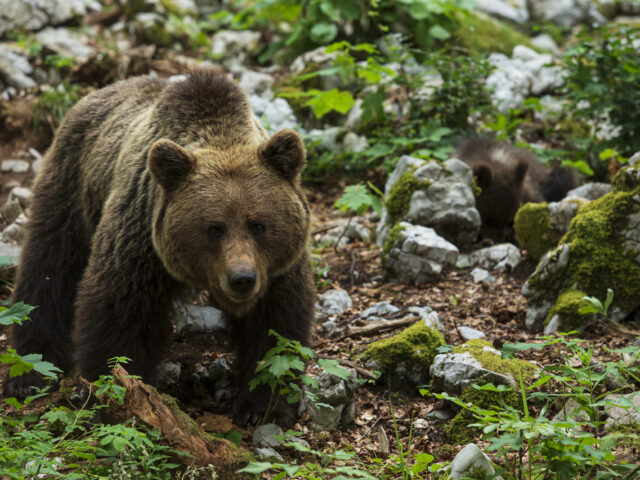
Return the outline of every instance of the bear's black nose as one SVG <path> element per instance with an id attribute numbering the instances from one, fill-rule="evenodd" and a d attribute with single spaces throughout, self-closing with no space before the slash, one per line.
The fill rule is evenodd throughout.
<path id="1" fill-rule="evenodd" d="M 228 281 L 230 286 L 233 291 L 241 295 L 245 295 L 252 290 L 256 283 L 256 276 L 254 272 L 250 271 L 244 271 L 236 273 L 230 275 Z"/>

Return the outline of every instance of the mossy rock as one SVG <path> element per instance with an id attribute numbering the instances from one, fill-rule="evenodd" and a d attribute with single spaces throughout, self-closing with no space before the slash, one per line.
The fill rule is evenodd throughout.
<path id="1" fill-rule="evenodd" d="M 394 248 L 398 242 L 402 239 L 402 231 L 406 230 L 406 226 L 401 224 L 396 224 L 389 232 L 386 239 L 383 247 L 382 256 L 383 260 L 387 257 L 392 248 Z"/>
<path id="2" fill-rule="evenodd" d="M 528 37 L 509 25 L 479 12 L 458 9 L 453 14 L 460 26 L 453 33 L 453 41 L 459 45 L 468 49 L 471 53 L 478 54 L 500 52 L 510 56 L 514 47 L 518 45 L 524 45 L 535 50 L 539 50 L 532 45 Z"/>
<path id="3" fill-rule="evenodd" d="M 522 206 L 517 212 L 514 219 L 514 229 L 519 245 L 528 252 L 533 259 L 538 260 L 548 251 L 554 247 L 559 239 L 555 234 L 551 219 L 548 213 L 548 204 L 546 203 L 528 203 Z"/>
<path id="4" fill-rule="evenodd" d="M 537 306 L 549 303 L 550 310 L 538 312 L 546 325 L 556 313 L 560 315 L 558 327 L 563 330 L 579 328 L 591 319 L 578 313 L 582 296 L 589 295 L 604 300 L 608 289 L 613 289 L 614 297 L 611 313 L 614 320 L 619 320 L 638 306 L 640 295 L 640 242 L 636 233 L 640 224 L 640 169 L 628 167 L 620 171 L 615 179 L 612 192 L 583 206 L 572 220 L 568 231 L 560 241 L 558 248 L 545 255 L 523 290 L 531 305 Z M 560 251 L 569 250 L 567 265 L 560 268 L 552 268 Z M 539 318 L 527 319 L 527 324 L 536 328 Z"/>
<path id="5" fill-rule="evenodd" d="M 414 172 L 416 168 L 411 168 L 403 173 L 391 188 L 385 204 L 389 215 L 389 220 L 391 224 L 395 224 L 406 215 L 409 210 L 412 196 L 416 191 L 427 188 L 433 183 L 428 180 L 421 180 L 415 177 Z"/>
<path id="6" fill-rule="evenodd" d="M 496 352 L 491 342 L 480 339 L 472 339 L 456 347 L 451 352 L 455 354 L 468 353 L 476 359 L 486 369 L 513 378 L 516 385 L 519 384 L 519 380 L 520 374 L 525 385 L 529 384 L 531 380 L 538 370 L 535 364 L 519 359 L 503 359 L 500 354 Z"/>
<path id="7" fill-rule="evenodd" d="M 381 370 L 386 373 L 393 373 L 398 365 L 404 363 L 408 369 L 414 369 L 419 372 L 422 377 L 427 378 L 429 369 L 437 352 L 437 348 L 446 344 L 442 335 L 436 328 L 428 327 L 424 320 L 420 320 L 393 337 L 382 339 L 372 343 L 361 355 L 362 359 L 376 362 Z"/>

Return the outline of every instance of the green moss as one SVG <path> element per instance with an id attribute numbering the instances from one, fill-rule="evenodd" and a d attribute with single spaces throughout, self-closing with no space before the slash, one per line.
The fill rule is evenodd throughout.
<path id="1" fill-rule="evenodd" d="M 533 259 L 538 260 L 549 250 L 554 247 L 559 239 L 559 235 L 555 234 L 548 212 L 548 203 L 527 203 L 520 208 L 517 212 L 514 219 L 514 229 L 520 246 L 526 250 Z"/>
<path id="2" fill-rule="evenodd" d="M 569 231 L 561 241 L 571 245 L 570 261 L 565 273 L 566 279 L 564 283 L 567 287 L 575 285 L 588 295 L 604 299 L 608 288 L 612 288 L 615 294 L 614 305 L 625 310 L 635 304 L 636 299 L 640 293 L 640 267 L 630 258 L 623 254 L 622 240 L 618 234 L 627 224 L 626 218 L 633 206 L 633 196 L 639 193 L 640 188 L 636 187 L 634 191 L 612 192 L 583 206 L 571 222 Z"/>
<path id="3" fill-rule="evenodd" d="M 493 345 L 488 341 L 479 339 L 474 339 L 456 347 L 452 351 L 452 353 L 468 353 L 481 363 L 484 368 L 501 374 L 510 376 L 518 383 L 519 376 L 521 375 L 525 384 L 529 383 L 537 371 L 537 367 L 533 363 L 518 359 L 504 359 L 498 354 L 486 350 L 486 347 L 493 349 Z"/>
<path id="4" fill-rule="evenodd" d="M 404 362 L 408 365 L 418 367 L 428 374 L 428 370 L 436 354 L 436 348 L 445 344 L 443 337 L 437 329 L 426 326 L 424 321 L 420 320 L 393 337 L 382 339 L 371 344 L 361 356 L 367 359 L 376 360 L 384 371 L 391 371 L 399 362 Z"/>
<path id="5" fill-rule="evenodd" d="M 160 396 L 169 409 L 174 415 L 179 424 L 184 431 L 192 435 L 203 436 L 197 424 L 188 414 L 181 410 L 176 399 L 170 395 L 163 393 Z"/>
<path id="6" fill-rule="evenodd" d="M 402 237 L 402 231 L 406 230 L 406 226 L 399 224 L 395 224 L 389 232 L 385 241 L 383 248 L 382 257 L 383 259 L 387 257 L 392 248 L 399 242 Z"/>
<path id="7" fill-rule="evenodd" d="M 477 177 L 474 175 L 472 178 L 472 190 L 475 197 L 479 197 L 480 196 L 482 192 L 482 188 L 477 184 Z"/>
<path id="8" fill-rule="evenodd" d="M 514 47 L 518 45 L 523 45 L 535 49 L 532 45 L 528 37 L 505 23 L 501 22 L 481 13 L 460 9 L 456 9 L 454 13 L 455 20 L 459 23 L 460 27 L 453 32 L 454 41 L 461 46 L 466 48 L 472 53 L 487 53 L 500 52 L 511 56 Z"/>
<path id="9" fill-rule="evenodd" d="M 522 406 L 521 397 L 514 391 L 504 392 L 498 395 L 494 392 L 487 392 L 471 387 L 465 389 L 460 398 L 464 402 L 468 404 L 470 403 L 481 408 L 489 410 L 495 407 L 504 405 L 522 410 Z M 481 434 L 480 430 L 474 427 L 469 427 L 470 424 L 477 423 L 478 421 L 469 410 L 463 409 L 452 419 L 446 429 L 446 433 L 449 440 L 456 443 L 468 443 L 472 441 Z M 487 382 L 478 381 L 477 384 L 481 385 Z"/>
<path id="10" fill-rule="evenodd" d="M 426 180 L 419 180 L 414 175 L 415 169 L 409 169 L 401 175 L 391 188 L 385 204 L 389 215 L 390 224 L 396 224 L 409 210 L 411 198 L 414 192 L 421 189 L 425 189 L 433 182 Z"/>
<path id="11" fill-rule="evenodd" d="M 614 177 L 611 182 L 612 186 L 612 190 L 615 192 L 629 192 L 634 190 L 638 188 L 638 183 L 637 179 L 639 175 L 638 170 L 640 167 L 632 167 L 624 168 L 618 171 Z"/>
<path id="12" fill-rule="evenodd" d="M 571 290 L 561 293 L 558 297 L 555 304 L 548 313 L 544 323 L 546 325 L 557 314 L 559 315 L 560 319 L 559 325 L 562 325 L 564 330 L 569 329 L 578 328 L 583 321 L 584 317 L 578 310 L 586 304 L 582 297 L 586 296 L 585 292 L 578 290 Z"/>

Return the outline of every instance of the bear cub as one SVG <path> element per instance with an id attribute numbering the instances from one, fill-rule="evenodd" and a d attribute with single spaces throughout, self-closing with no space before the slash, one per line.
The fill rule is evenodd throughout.
<path id="1" fill-rule="evenodd" d="M 482 192 L 476 199 L 476 205 L 481 217 L 481 236 L 495 241 L 503 241 L 509 239 L 509 230 L 518 209 L 522 204 L 529 202 L 558 201 L 565 197 L 567 192 L 578 185 L 577 178 L 571 170 L 560 168 L 550 168 L 538 160 L 531 152 L 504 142 L 478 138 L 472 138 L 463 142 L 456 151 L 454 156 L 468 164 L 472 171 Z"/>
<path id="2" fill-rule="evenodd" d="M 210 70 L 198 70 L 177 83 L 143 76 L 125 80 L 90 94 L 73 107 L 60 126 L 34 186 L 34 197 L 13 300 L 37 306 L 30 320 L 12 331 L 12 343 L 20 354 L 37 353 L 67 372 L 76 364 L 84 378 L 93 379 L 106 372 L 109 357 L 130 356 L 129 372 L 150 380 L 171 336 L 172 301 L 188 287 L 209 290 L 214 305 L 229 314 L 233 340 L 240 354 L 234 366 L 241 394 L 233 409 L 239 423 L 259 417 L 267 409 L 268 391 L 247 391 L 257 363 L 272 345 L 269 328 L 288 338 L 308 343 L 315 294 L 307 250 L 310 222 L 308 205 L 300 186 L 306 153 L 299 134 L 285 129 L 270 137 L 254 116 L 245 94 L 231 81 Z M 23 397 L 43 381 L 33 374 L 6 380 L 4 395 Z M 274 415 L 287 424 L 295 419 L 295 409 L 282 400 Z"/>

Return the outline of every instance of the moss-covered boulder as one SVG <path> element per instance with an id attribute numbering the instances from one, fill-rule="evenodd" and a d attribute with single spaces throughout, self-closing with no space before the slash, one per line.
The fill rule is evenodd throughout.
<path id="1" fill-rule="evenodd" d="M 534 364 L 519 359 L 503 359 L 499 351 L 495 350 L 490 342 L 476 338 L 454 348 L 452 352 L 436 356 L 430 370 L 434 388 L 452 395 L 459 395 L 462 401 L 487 409 L 500 405 L 506 405 L 516 408 L 521 408 L 519 391 L 520 377 L 525 385 L 530 384 L 538 369 Z M 473 415 L 466 409 L 460 411 L 447 426 L 446 430 L 449 441 L 463 443 L 472 440 L 479 432 L 469 429 L 468 425 L 475 422 Z M 501 393 L 478 390 L 473 385 L 483 385 L 489 383 L 508 386 L 512 389 Z"/>
<path id="2" fill-rule="evenodd" d="M 435 389 L 454 395 L 460 395 L 469 387 L 475 383 L 488 383 L 507 385 L 516 388 L 519 383 L 519 376 L 523 377 L 526 384 L 538 369 L 532 364 L 518 359 L 503 359 L 499 351 L 495 350 L 489 341 L 478 339 L 473 339 L 455 348 L 452 352 L 436 356 L 430 369 L 431 378 Z"/>
<path id="3" fill-rule="evenodd" d="M 387 198 L 377 233 L 377 243 L 383 246 L 391 229 L 400 222 L 432 228 L 440 235 L 457 246 L 468 244 L 474 241 L 477 237 L 480 225 L 480 216 L 475 207 L 475 199 L 473 191 L 473 173 L 466 164 L 456 159 L 451 159 L 443 163 L 425 160 L 405 155 L 401 157 L 386 183 L 385 194 Z"/>
<path id="4" fill-rule="evenodd" d="M 501 52 L 499 53 L 510 54 L 516 45 L 524 45 L 533 48 L 530 39 L 524 34 L 506 23 L 477 11 L 458 9 L 453 15 L 460 25 L 452 34 L 454 42 L 476 54 Z"/>
<path id="5" fill-rule="evenodd" d="M 545 203 L 528 203 L 522 206 L 516 214 L 514 221 L 514 229 L 520 246 L 526 250 L 533 259 L 538 260 L 547 252 L 556 246 L 558 242 L 567 231 L 571 220 L 582 206 L 586 204 L 587 200 L 576 198 L 568 198 L 559 202 Z"/>
<path id="6" fill-rule="evenodd" d="M 581 298 L 586 295 L 604 299 L 609 288 L 615 293 L 610 315 L 613 320 L 619 321 L 640 306 L 640 155 L 636 154 L 628 166 L 620 171 L 614 179 L 612 192 L 581 207 L 571 222 L 568 232 L 561 239 L 557 247 L 544 255 L 533 274 L 524 285 L 523 292 L 529 303 L 526 324 L 529 329 L 545 328 L 545 332 L 549 333 L 557 329 L 568 330 L 582 327 L 591 319 L 580 314 L 579 309 L 584 303 Z"/>
<path id="7" fill-rule="evenodd" d="M 436 349 L 445 343 L 442 335 L 431 321 L 421 320 L 399 333 L 389 338 L 382 339 L 372 343 L 360 356 L 363 360 L 367 361 L 369 366 L 391 376 L 392 383 L 418 385 L 426 383 L 430 367 L 437 353 Z"/>

